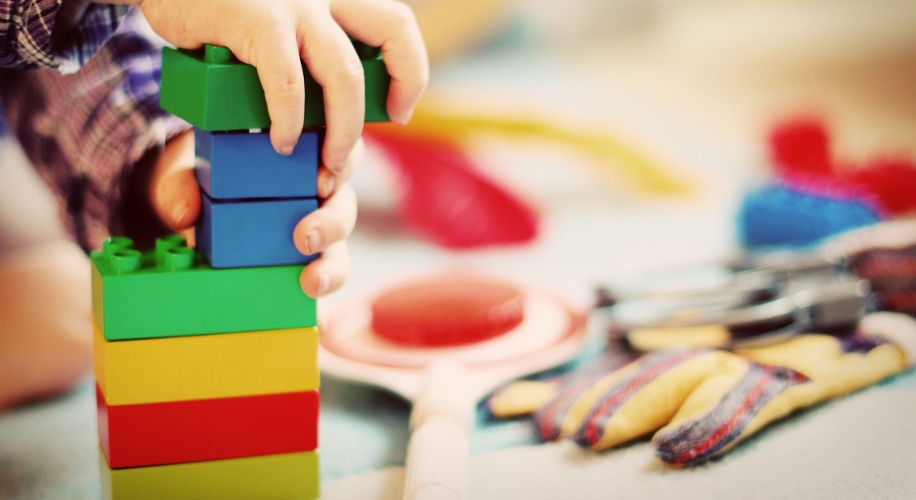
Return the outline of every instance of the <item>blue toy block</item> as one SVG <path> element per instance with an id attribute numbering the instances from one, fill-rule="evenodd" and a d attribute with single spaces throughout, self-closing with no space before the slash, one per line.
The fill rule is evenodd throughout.
<path id="1" fill-rule="evenodd" d="M 301 219 L 318 208 L 317 199 L 313 198 L 221 201 L 213 199 L 202 191 L 202 217 L 196 231 L 197 248 L 204 254 L 213 268 L 230 268 L 305 264 L 315 259 L 317 255 L 305 256 L 295 248 L 292 237 L 294 229 Z"/>
<path id="2" fill-rule="evenodd" d="M 197 159 L 195 172 L 201 188 L 213 199 L 282 198 L 317 197 L 317 173 L 320 151 L 319 133 L 315 132 L 306 132 L 302 134 L 292 155 L 284 156 L 274 150 L 269 139 L 269 133 L 226 132 L 216 133 L 195 129 L 195 147 Z"/>

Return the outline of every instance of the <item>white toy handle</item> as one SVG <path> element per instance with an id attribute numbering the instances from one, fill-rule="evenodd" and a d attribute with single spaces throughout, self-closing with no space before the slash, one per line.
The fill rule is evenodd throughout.
<path id="1" fill-rule="evenodd" d="M 411 415 L 411 436 L 408 446 L 404 500 L 463 500 L 467 499 L 470 450 L 467 433 L 472 420 L 474 406 L 468 394 L 467 381 L 467 371 L 461 364 L 448 360 L 440 360 L 432 363 L 426 370 L 426 386 L 422 394 L 416 399 Z"/>

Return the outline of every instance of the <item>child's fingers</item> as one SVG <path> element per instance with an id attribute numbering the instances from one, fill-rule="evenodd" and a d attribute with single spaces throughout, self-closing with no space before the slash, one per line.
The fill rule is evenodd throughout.
<path id="1" fill-rule="evenodd" d="M 345 183 L 337 191 L 334 195 L 327 199 L 321 207 L 301 220 L 294 229 L 293 240 L 296 247 L 302 254 L 309 255 L 321 252 L 345 238 L 352 232 L 356 219 L 357 210 L 355 193 L 350 185 Z"/>
<path id="2" fill-rule="evenodd" d="M 339 25 L 358 40 L 373 46 L 381 46 L 384 61 L 391 78 L 387 107 L 390 117 L 395 123 L 406 124 L 413 113 L 414 108 L 425 88 L 429 77 L 428 58 L 421 34 L 411 9 L 403 3 L 392 0 L 331 0 L 331 13 Z"/>
<path id="3" fill-rule="evenodd" d="M 174 170 L 168 176 L 163 176 L 158 184 L 156 208 L 157 214 L 162 221 L 174 231 L 180 231 L 191 227 L 199 215 L 201 203 L 198 185 L 192 168 Z"/>
<path id="4" fill-rule="evenodd" d="M 275 29 L 261 30 L 253 41 L 253 51 L 250 63 L 256 67 L 265 93 L 265 98 L 271 122 L 270 134 L 272 144 L 277 151 L 283 154 L 291 154 L 302 131 L 305 101 L 304 78 L 299 57 L 299 48 L 296 33 L 291 29 L 278 25 Z"/>
<path id="5" fill-rule="evenodd" d="M 304 15 L 294 2 L 257 2 L 249 0 L 197 0 L 190 2 L 179 0 L 143 0 L 140 6 L 154 30 L 167 40 L 183 48 L 197 48 L 206 43 L 227 46 L 240 61 L 255 66 L 265 93 L 265 98 L 271 122 L 271 139 L 275 150 L 285 154 L 291 153 L 301 133 L 304 113 L 304 79 L 301 69 L 300 55 L 299 20 Z"/>
<path id="6" fill-rule="evenodd" d="M 318 176 L 318 194 L 320 198 L 328 198 L 336 192 L 337 187 L 344 185 L 352 176 L 359 165 L 363 162 L 365 155 L 365 144 L 361 137 L 357 142 L 353 150 L 352 154 L 348 157 L 344 167 L 338 174 L 333 173 L 327 168 L 323 166 L 319 169 Z"/>
<path id="7" fill-rule="evenodd" d="M 174 230 L 178 231 L 191 227 L 199 215 L 201 203 L 198 184 L 193 170 L 194 162 L 194 134 L 189 131 L 176 136 L 168 142 L 156 162 L 150 181 L 149 191 L 151 205 L 161 221 Z"/>
<path id="8" fill-rule="evenodd" d="M 340 288 L 348 277 L 350 269 L 350 261 L 348 248 L 345 241 L 340 241 L 327 247 L 320 258 L 306 266 L 300 276 L 300 284 L 304 292 L 311 297 L 316 298 L 327 294 Z"/>
<path id="9" fill-rule="evenodd" d="M 365 91 L 362 65 L 350 40 L 341 28 L 321 6 L 312 2 L 304 2 L 309 13 L 303 15 L 299 31 L 301 39 L 301 55 L 310 73 L 323 90 L 327 128 L 322 156 L 324 165 L 337 174 L 344 169 L 348 158 L 361 134 L 365 115 Z"/>

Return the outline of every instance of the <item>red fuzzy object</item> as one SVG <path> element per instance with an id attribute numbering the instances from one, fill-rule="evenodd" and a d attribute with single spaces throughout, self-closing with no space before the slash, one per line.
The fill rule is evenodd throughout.
<path id="1" fill-rule="evenodd" d="M 770 134 L 771 161 L 780 177 L 809 176 L 829 176 L 832 172 L 832 162 L 829 149 L 829 139 L 824 124 L 819 120 L 808 118 L 803 118 L 790 121 L 776 126 Z"/>
<path id="2" fill-rule="evenodd" d="M 910 159 L 879 159 L 869 163 L 866 167 L 845 172 L 841 177 L 846 183 L 859 189 L 866 193 L 866 198 L 870 198 L 878 210 L 883 214 L 891 216 L 896 216 L 916 210 L 916 166 Z"/>
<path id="3" fill-rule="evenodd" d="M 532 208 L 501 186 L 479 173 L 477 167 L 459 146 L 444 139 L 381 128 L 366 130 L 366 137 L 386 152 L 404 183 L 404 195 L 399 204 L 400 214 L 405 224 L 422 236 L 446 248 L 465 249 L 487 246 L 525 243 L 534 239 L 538 232 L 538 215 Z"/>
<path id="4" fill-rule="evenodd" d="M 853 199 L 865 202 L 884 217 L 892 217 L 916 210 L 916 166 L 911 160 L 903 158 L 882 158 L 871 162 L 863 167 L 852 165 L 838 168 L 836 162 L 831 158 L 829 137 L 822 121 L 810 118 L 801 118 L 785 122 L 775 127 L 770 136 L 770 153 L 775 172 L 783 184 L 806 193 L 838 199 Z"/>

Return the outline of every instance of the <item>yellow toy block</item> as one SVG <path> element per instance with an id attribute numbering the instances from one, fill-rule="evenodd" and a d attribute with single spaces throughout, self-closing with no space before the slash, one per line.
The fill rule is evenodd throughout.
<path id="1" fill-rule="evenodd" d="M 319 372 L 317 359 L 318 331 L 315 327 L 212 335 L 117 341 L 105 340 L 99 327 L 94 322 L 94 370 L 97 381 L 109 405 L 122 405 L 222 398 L 317 390 L 319 386 Z"/>
<path id="2" fill-rule="evenodd" d="M 169 499 L 192 500 L 310 500 L 320 497 L 319 472 L 319 458 L 316 451 L 235 459 L 122 469 L 111 469 L 100 452 L 100 462 L 102 493 L 103 500 L 160 500 Z"/>

